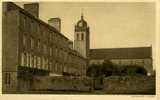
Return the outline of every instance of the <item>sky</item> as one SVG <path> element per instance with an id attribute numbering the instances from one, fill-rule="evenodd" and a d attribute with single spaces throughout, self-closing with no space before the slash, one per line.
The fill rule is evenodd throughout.
<path id="1" fill-rule="evenodd" d="M 74 39 L 74 28 L 75 24 L 79 21 L 81 17 L 81 13 L 83 12 L 84 18 L 87 22 L 89 27 L 90 27 L 90 48 L 113 48 L 130 47 L 134 47 L 149 46 L 154 45 L 155 39 L 155 4 L 153 3 L 133 2 L 135 3 L 128 2 L 124 2 L 118 3 L 119 2 L 96 3 L 92 3 L 62 2 L 41 2 L 39 8 L 39 15 L 40 19 L 46 22 L 48 22 L 49 18 L 52 18 L 57 17 L 61 18 L 61 32 L 67 37 L 72 40 Z M 20 3 L 15 3 L 22 7 L 23 3 L 18 2 Z"/>

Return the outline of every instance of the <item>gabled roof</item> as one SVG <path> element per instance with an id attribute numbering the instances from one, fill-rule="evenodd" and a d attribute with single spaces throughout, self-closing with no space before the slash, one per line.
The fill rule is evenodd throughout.
<path id="1" fill-rule="evenodd" d="M 148 58 L 152 58 L 152 47 L 131 47 L 129 48 L 112 48 L 96 49 L 90 49 L 90 51 L 89 58 L 92 59 L 141 59 Z"/>

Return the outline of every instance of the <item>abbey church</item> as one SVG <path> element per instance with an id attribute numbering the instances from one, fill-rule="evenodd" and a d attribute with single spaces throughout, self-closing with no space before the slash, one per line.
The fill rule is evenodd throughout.
<path id="1" fill-rule="evenodd" d="M 144 67 L 148 72 L 149 75 L 153 73 L 152 62 L 152 47 L 138 47 L 114 48 L 105 48 L 99 49 L 101 48 L 95 49 L 90 49 L 89 44 L 90 46 L 90 34 L 89 27 L 86 21 L 85 20 L 83 15 L 82 15 L 80 20 L 78 21 L 76 26 L 75 27 L 74 45 L 74 49 L 79 52 L 82 56 L 86 57 L 89 61 L 89 65 L 96 64 L 104 64 L 102 63 L 106 60 L 109 60 L 114 64 L 121 66 L 126 65 L 136 65 Z"/>

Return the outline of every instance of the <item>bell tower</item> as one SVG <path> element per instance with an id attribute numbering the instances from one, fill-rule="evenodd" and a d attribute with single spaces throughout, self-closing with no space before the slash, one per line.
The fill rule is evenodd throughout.
<path id="1" fill-rule="evenodd" d="M 90 42 L 89 36 L 90 34 L 89 29 L 89 25 L 88 27 L 86 20 L 85 22 L 84 18 L 82 13 L 81 18 L 77 23 L 75 26 L 74 41 L 74 49 L 82 55 L 83 57 L 88 59 L 89 55 L 89 47 L 90 49 L 89 43 L 90 45 L 89 40 Z"/>

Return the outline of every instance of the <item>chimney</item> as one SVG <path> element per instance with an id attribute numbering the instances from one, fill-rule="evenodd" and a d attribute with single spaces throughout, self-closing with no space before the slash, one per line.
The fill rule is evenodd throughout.
<path id="1" fill-rule="evenodd" d="M 39 16 L 39 3 L 31 3 L 29 4 L 24 4 L 24 9 L 34 16 L 38 18 Z"/>
<path id="2" fill-rule="evenodd" d="M 57 31 L 61 32 L 61 19 L 59 18 L 51 18 L 48 20 L 48 24 L 52 26 L 57 29 Z"/>

